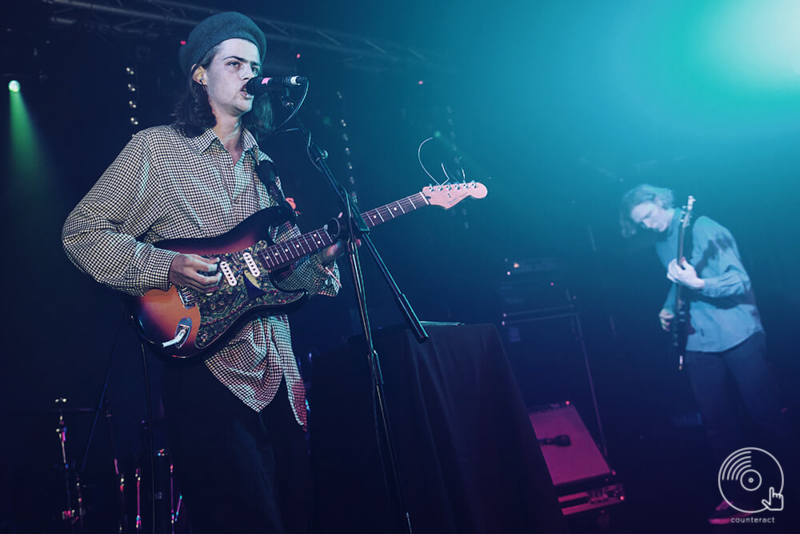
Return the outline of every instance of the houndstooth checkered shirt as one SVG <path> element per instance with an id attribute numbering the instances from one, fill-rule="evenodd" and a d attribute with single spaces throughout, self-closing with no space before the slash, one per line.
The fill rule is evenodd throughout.
<path id="1" fill-rule="evenodd" d="M 141 295 L 152 289 L 169 290 L 168 274 L 172 260 L 177 253 L 155 247 L 152 243 L 166 239 L 214 237 L 230 230 L 250 215 L 275 203 L 255 173 L 255 162 L 270 159 L 260 151 L 253 136 L 245 130 L 242 137 L 243 155 L 234 166 L 231 156 L 210 128 L 200 137 L 188 138 L 172 127 L 160 126 L 137 133 L 65 221 L 62 237 L 66 254 L 77 267 L 108 287 L 134 295 Z M 273 399 L 284 376 L 297 423 L 306 424 L 305 391 L 292 350 L 289 321 L 285 314 L 252 320 L 223 348 L 207 359 L 206 364 L 213 374 L 249 407 L 259 412 Z M 311 294 L 335 295 L 339 289 L 338 268 L 324 266 L 318 252 L 301 263 L 290 277 L 280 284 L 287 289 L 305 288 Z M 272 240 L 282 241 L 300 234 L 296 226 L 286 223 L 271 230 Z"/>

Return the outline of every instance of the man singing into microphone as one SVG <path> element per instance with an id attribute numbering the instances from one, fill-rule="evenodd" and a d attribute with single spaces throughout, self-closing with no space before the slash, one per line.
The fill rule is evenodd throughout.
<path id="1" fill-rule="evenodd" d="M 224 234 L 258 210 L 285 203 L 278 178 L 260 179 L 256 169 L 272 162 L 259 148 L 254 135 L 268 131 L 271 113 L 268 96 L 254 97 L 245 91 L 246 82 L 259 74 L 266 50 L 265 36 L 252 20 L 236 12 L 213 14 L 194 28 L 179 53 L 179 64 L 188 84 L 174 111 L 175 124 L 146 129 L 135 136 L 68 217 L 63 228 L 64 249 L 73 263 L 105 286 L 138 296 L 154 289 L 167 290 L 174 285 L 209 294 L 217 289 L 222 277 L 215 259 L 157 248 L 157 241 L 180 238 L 208 238 Z M 303 435 L 306 420 L 304 388 L 292 350 L 289 322 L 283 314 L 248 321 L 228 342 L 200 364 L 165 369 L 163 396 L 170 450 L 194 533 L 251 532 L 308 532 L 311 472 Z M 311 294 L 335 295 L 340 287 L 335 259 L 344 251 L 341 242 L 299 261 L 281 285 L 287 289 L 305 289 Z M 277 243 L 300 234 L 294 223 L 287 222 L 270 230 Z"/>

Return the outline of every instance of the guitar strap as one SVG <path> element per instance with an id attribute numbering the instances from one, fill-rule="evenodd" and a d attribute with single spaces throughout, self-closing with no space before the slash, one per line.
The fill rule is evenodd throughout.
<path id="1" fill-rule="evenodd" d="M 259 178 L 275 202 L 279 212 L 283 216 L 292 223 L 296 225 L 296 215 L 295 211 L 288 202 L 280 188 L 277 185 L 278 170 L 276 164 L 270 160 L 265 160 L 260 162 L 256 166 L 256 172 Z"/>

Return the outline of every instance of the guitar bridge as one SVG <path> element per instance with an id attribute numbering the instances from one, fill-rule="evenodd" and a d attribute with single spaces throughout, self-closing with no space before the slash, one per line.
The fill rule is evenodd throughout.
<path id="1" fill-rule="evenodd" d="M 190 309 L 196 306 L 196 300 L 195 293 L 186 287 L 178 287 L 177 291 L 182 304 L 185 309 Z"/>

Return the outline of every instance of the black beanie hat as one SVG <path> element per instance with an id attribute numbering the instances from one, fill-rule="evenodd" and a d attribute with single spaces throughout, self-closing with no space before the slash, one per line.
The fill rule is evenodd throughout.
<path id="1" fill-rule="evenodd" d="M 186 74 L 190 73 L 193 66 L 200 62 L 207 52 L 220 43 L 228 39 L 237 38 L 243 39 L 253 42 L 258 48 L 261 60 L 263 62 L 266 50 L 266 40 L 262 31 L 250 18 L 237 12 L 223 12 L 208 17 L 198 24 L 190 33 L 185 45 L 181 46 L 179 53 L 179 59 L 181 71 Z"/>

